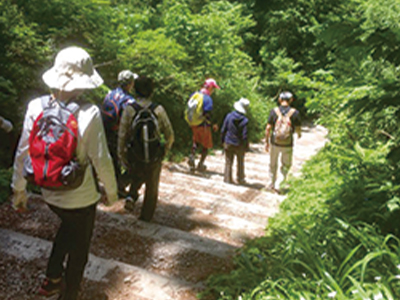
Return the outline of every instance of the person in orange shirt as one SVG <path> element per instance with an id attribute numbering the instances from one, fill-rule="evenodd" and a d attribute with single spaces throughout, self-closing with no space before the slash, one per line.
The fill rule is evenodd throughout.
<path id="1" fill-rule="evenodd" d="M 215 89 L 221 89 L 213 78 L 209 78 L 205 80 L 202 88 L 199 92 L 203 95 L 203 122 L 200 124 L 195 126 L 191 126 L 192 132 L 192 140 L 193 140 L 191 152 L 188 162 L 191 172 L 195 171 L 196 167 L 195 161 L 196 153 L 197 149 L 199 145 L 202 147 L 200 159 L 197 166 L 197 170 L 202 172 L 206 170 L 204 163 L 208 154 L 208 149 L 213 147 L 211 128 L 212 127 L 215 133 L 218 129 L 218 124 L 212 125 L 211 119 L 211 115 L 213 108 L 213 101 L 211 96 Z"/>

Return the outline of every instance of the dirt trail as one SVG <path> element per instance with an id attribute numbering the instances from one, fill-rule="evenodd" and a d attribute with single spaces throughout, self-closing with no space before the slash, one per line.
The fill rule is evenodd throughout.
<path id="1" fill-rule="evenodd" d="M 228 272 L 232 267 L 232 257 L 236 249 L 240 247 L 248 240 L 263 234 L 268 218 L 275 213 L 286 196 L 273 194 L 264 190 L 268 182 L 268 156 L 264 151 L 262 144 L 252 144 L 250 152 L 246 154 L 246 174 L 247 186 L 242 186 L 223 183 L 224 158 L 222 152 L 217 151 L 207 159 L 207 172 L 191 175 L 185 162 L 164 164 L 160 187 L 160 198 L 153 220 L 149 223 L 137 220 L 141 203 L 136 204 L 134 212 L 128 213 L 124 212 L 122 200 L 110 208 L 99 206 L 95 229 L 92 242 L 90 260 L 85 272 L 81 299 L 138 300 L 189 300 L 196 299 L 195 294 L 202 289 L 205 280 L 211 273 Z M 7 203 L 0 207 L 0 299 L 21 300 L 42 299 L 35 294 L 44 272 L 51 244 L 59 223 L 38 195 L 32 197 L 31 210 L 26 214 L 16 214 Z M 324 145 L 326 132 L 322 127 L 303 127 L 303 137 L 296 141 L 294 155 L 293 174 L 298 175 L 302 164 L 313 155 Z"/>

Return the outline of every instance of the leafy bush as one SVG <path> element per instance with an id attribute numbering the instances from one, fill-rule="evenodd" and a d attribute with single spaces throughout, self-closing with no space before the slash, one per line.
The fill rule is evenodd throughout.
<path id="1" fill-rule="evenodd" d="M 12 169 L 1 169 L 0 167 L 0 204 L 6 202 L 11 194 L 11 189 L 10 185 L 12 174 Z"/>

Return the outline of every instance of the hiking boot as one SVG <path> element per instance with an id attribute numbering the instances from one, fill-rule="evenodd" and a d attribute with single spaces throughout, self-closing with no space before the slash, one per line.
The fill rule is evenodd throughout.
<path id="1" fill-rule="evenodd" d="M 125 200 L 124 209 L 130 212 L 132 212 L 134 209 L 135 204 L 137 201 L 137 199 L 133 199 L 132 197 L 128 196 Z"/>
<path id="2" fill-rule="evenodd" d="M 127 196 L 127 192 L 123 191 L 124 190 L 119 190 L 118 193 L 118 198 L 121 199 L 128 197 Z"/>
<path id="3" fill-rule="evenodd" d="M 64 286 L 63 282 L 62 277 L 54 279 L 53 279 L 46 277 L 43 282 L 41 286 L 38 291 L 38 294 L 48 297 L 56 294 L 61 292 L 62 291 Z"/>
<path id="4" fill-rule="evenodd" d="M 194 172 L 195 170 L 195 162 L 193 157 L 189 157 L 188 164 L 191 172 Z"/>
<path id="5" fill-rule="evenodd" d="M 197 170 L 201 172 L 202 172 L 206 171 L 207 167 L 203 164 L 199 164 L 197 167 Z"/>
<path id="6" fill-rule="evenodd" d="M 239 179 L 241 180 L 238 180 L 238 184 L 241 185 L 247 185 L 248 184 L 246 180 L 243 179 Z"/>
<path id="7" fill-rule="evenodd" d="M 280 193 L 279 189 L 275 188 L 275 185 L 274 184 L 270 184 L 266 189 L 266 191 L 269 191 L 270 192 L 279 194 Z"/>

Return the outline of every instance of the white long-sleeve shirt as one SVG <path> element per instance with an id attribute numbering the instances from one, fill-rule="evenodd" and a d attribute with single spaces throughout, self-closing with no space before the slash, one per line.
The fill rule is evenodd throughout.
<path id="1" fill-rule="evenodd" d="M 79 110 L 77 116 L 79 134 L 77 148 L 77 157 L 80 162 L 84 162 L 88 157 L 96 172 L 99 179 L 103 184 L 109 202 L 112 203 L 118 200 L 117 193 L 117 187 L 114 169 L 108 149 L 102 121 L 100 111 L 97 106 L 90 104 L 83 104 Z M 95 179 L 93 175 L 92 168 L 88 167 L 86 170 L 83 182 L 78 188 L 66 191 L 55 191 L 42 189 L 42 193 L 46 202 L 55 206 L 66 209 L 82 208 L 95 203 L 100 199 L 100 195 L 96 188 Z M 29 136 L 36 118 L 42 111 L 42 101 L 40 97 L 31 101 L 28 106 L 24 121 L 22 133 L 16 152 L 14 164 L 14 170 L 11 187 L 16 191 L 21 191 L 25 189 L 27 183 L 22 174 L 24 158 L 28 155 L 29 143 Z"/>

